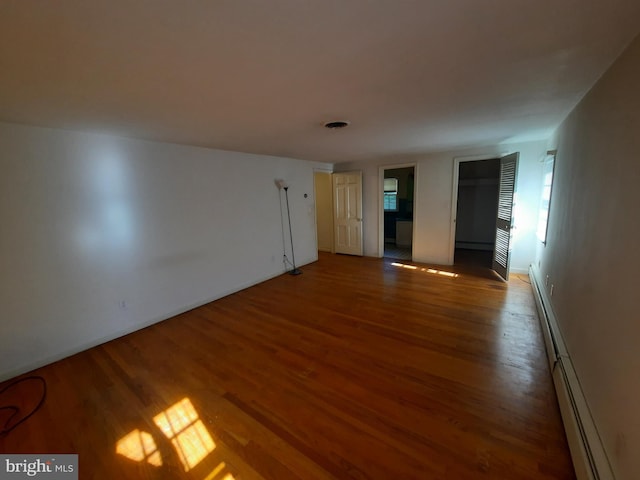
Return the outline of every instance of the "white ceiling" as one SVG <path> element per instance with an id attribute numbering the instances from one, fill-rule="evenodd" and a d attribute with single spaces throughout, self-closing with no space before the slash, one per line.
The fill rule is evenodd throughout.
<path id="1" fill-rule="evenodd" d="M 448 149 L 546 138 L 640 30 L 640 0 L 93 0 L 0 0 L 0 121 L 118 134 L 132 137 L 331 162 L 370 159 Z M 341 118 L 352 122 L 346 130 L 332 131 L 322 128 L 323 123 Z"/>

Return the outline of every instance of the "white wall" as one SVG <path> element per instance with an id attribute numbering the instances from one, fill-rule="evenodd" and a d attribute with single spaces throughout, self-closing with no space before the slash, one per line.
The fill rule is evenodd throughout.
<path id="1" fill-rule="evenodd" d="M 283 237 L 279 192 L 273 180 L 281 177 L 289 182 L 296 260 L 301 265 L 317 259 L 313 196 L 313 167 L 330 168 L 332 166 L 296 160 L 142 141 L 117 137 L 5 124 L 0 124 L 0 356 L 0 380 L 168 317 L 283 272 Z"/>
<path id="2" fill-rule="evenodd" d="M 536 250 L 536 232 L 541 186 L 542 166 L 540 162 L 545 156 L 547 145 L 545 141 L 516 144 L 507 144 L 471 150 L 451 151 L 427 155 L 386 159 L 376 162 L 344 163 L 335 165 L 335 171 L 363 170 L 363 214 L 365 255 L 378 257 L 383 255 L 379 250 L 379 198 L 380 192 L 379 167 L 397 164 L 417 163 L 415 183 L 413 260 L 417 262 L 441 264 L 449 264 L 453 239 L 451 230 L 453 177 L 454 159 L 458 157 L 499 156 L 513 152 L 520 152 L 518 171 L 516 207 L 514 212 L 516 228 L 514 232 L 511 271 L 526 273 L 530 264 L 534 261 Z"/>
<path id="3" fill-rule="evenodd" d="M 550 147 L 557 149 L 547 242 L 546 246 L 540 245 L 538 259 L 543 280 L 548 274 L 554 287 L 551 302 L 583 391 L 617 479 L 628 480 L 640 478 L 640 338 L 640 311 L 638 302 L 640 262 L 638 250 L 640 230 L 640 37 L 638 37 L 574 110 L 560 127 Z"/>

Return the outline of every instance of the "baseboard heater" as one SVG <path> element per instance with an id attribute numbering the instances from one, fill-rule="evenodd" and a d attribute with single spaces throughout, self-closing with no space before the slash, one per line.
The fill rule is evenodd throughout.
<path id="1" fill-rule="evenodd" d="M 539 270 L 532 265 L 529 271 L 532 286 L 543 334 L 551 372 L 576 475 L 578 480 L 615 480 L 614 476 L 601 441 L 591 415 L 569 355 L 567 351 L 547 293 L 540 280 Z"/>

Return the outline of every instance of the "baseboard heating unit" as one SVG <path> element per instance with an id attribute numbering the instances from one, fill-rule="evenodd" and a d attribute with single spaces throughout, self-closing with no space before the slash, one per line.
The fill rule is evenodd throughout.
<path id="1" fill-rule="evenodd" d="M 594 423 L 564 342 L 546 290 L 540 280 L 540 273 L 536 266 L 531 265 L 529 272 L 551 371 L 577 479 L 582 480 L 615 480 L 607 457 Z"/>

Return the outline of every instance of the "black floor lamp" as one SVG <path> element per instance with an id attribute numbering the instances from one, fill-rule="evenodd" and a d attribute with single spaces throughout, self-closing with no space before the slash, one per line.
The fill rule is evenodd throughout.
<path id="1" fill-rule="evenodd" d="M 288 273 L 291 275 L 298 275 L 302 274 L 302 271 L 296 267 L 293 240 L 291 223 L 289 203 L 288 196 L 288 191 L 289 185 L 283 180 L 278 178 L 275 182 L 279 190 L 284 189 L 286 201 L 288 221 L 290 235 L 290 239 L 292 252 L 292 264 L 293 268 Z"/>

